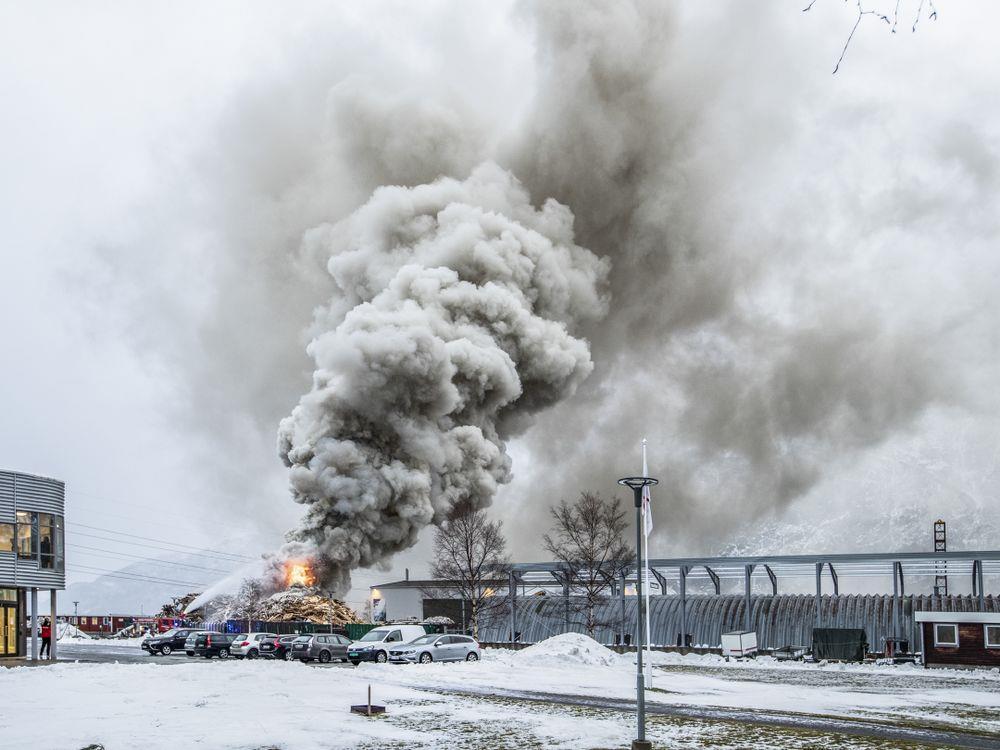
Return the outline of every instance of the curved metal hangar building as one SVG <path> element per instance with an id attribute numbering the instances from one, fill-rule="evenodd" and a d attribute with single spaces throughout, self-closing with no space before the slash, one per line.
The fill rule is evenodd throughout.
<path id="1" fill-rule="evenodd" d="M 65 588 L 64 521 L 65 484 L 58 480 L 0 469 L 0 659 L 27 655 L 28 636 L 38 629 L 29 627 L 28 615 L 29 607 L 33 618 L 38 618 L 38 589 L 50 590 L 51 621 L 56 622 L 56 591 Z M 34 635 L 31 639 L 32 653 L 37 658 L 38 640 Z M 55 658 L 55 639 L 53 639 L 51 656 Z"/>

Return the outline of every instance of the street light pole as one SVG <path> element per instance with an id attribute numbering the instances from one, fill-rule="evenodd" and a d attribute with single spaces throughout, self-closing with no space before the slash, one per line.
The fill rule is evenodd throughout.
<path id="1" fill-rule="evenodd" d="M 642 584 L 644 574 L 641 556 L 642 542 L 642 529 L 641 520 L 643 487 L 658 484 L 658 480 L 650 477 L 624 477 L 617 482 L 632 489 L 635 508 L 636 532 L 636 577 L 637 613 L 637 671 L 636 680 L 637 702 L 637 738 L 631 744 L 632 750 L 651 750 L 652 744 L 645 739 L 645 708 L 643 662 L 643 651 L 645 636 L 644 602 Z"/>

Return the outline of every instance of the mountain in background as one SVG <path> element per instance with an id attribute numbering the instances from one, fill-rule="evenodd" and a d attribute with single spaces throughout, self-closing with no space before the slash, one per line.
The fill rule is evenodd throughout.
<path id="1" fill-rule="evenodd" d="M 58 614 L 68 615 L 74 612 L 74 601 L 78 602 L 77 612 L 81 615 L 149 615 L 157 613 L 163 605 L 175 597 L 201 590 L 224 574 L 198 569 L 206 564 L 204 558 L 196 555 L 172 554 L 168 557 L 157 561 L 144 561 L 128 564 L 112 573 L 99 576 L 91 581 L 70 583 L 64 592 L 59 592 Z M 72 569 L 72 558 L 68 564 Z"/>

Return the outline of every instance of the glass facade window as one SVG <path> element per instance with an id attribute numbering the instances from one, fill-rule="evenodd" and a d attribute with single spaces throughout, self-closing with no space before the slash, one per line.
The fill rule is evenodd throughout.
<path id="1" fill-rule="evenodd" d="M 64 555 L 64 520 L 62 516 L 53 514 L 18 511 L 16 515 L 17 522 L 12 533 L 12 544 L 19 558 L 37 560 L 41 568 L 63 572 L 65 562 Z M 4 527 L 10 524 L 0 524 L 0 552 L 9 549 L 4 546 L 5 534 Z"/>
<path id="2" fill-rule="evenodd" d="M 53 543 L 55 566 L 56 570 L 62 572 L 65 566 L 64 543 L 64 522 L 63 517 L 56 514 L 53 518 Z"/>
<path id="3" fill-rule="evenodd" d="M 15 552 L 15 526 L 11 523 L 0 523 L 0 552 Z"/>
<path id="4" fill-rule="evenodd" d="M 19 558 L 28 559 L 38 559 L 38 514 L 29 512 L 18 511 L 16 515 L 17 527 L 17 553 Z"/>

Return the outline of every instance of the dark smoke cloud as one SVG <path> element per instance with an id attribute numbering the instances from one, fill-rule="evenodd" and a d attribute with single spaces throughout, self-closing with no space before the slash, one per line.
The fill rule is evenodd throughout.
<path id="1" fill-rule="evenodd" d="M 196 341 L 176 346 L 198 423 L 211 423 L 223 485 L 254 493 L 242 439 L 248 420 L 260 445 L 318 374 L 295 414 L 281 429 L 281 451 L 290 462 L 293 496 L 308 508 L 289 555 L 322 550 L 333 586 L 343 587 L 350 567 L 385 562 L 460 498 L 485 504 L 495 491 L 517 555 L 535 557 L 549 504 L 585 488 L 612 490 L 614 478 L 638 469 L 638 439 L 651 438 L 650 467 L 662 480 L 654 500 L 669 522 L 657 525 L 658 548 L 696 552 L 720 548 L 746 518 L 781 519 L 863 455 L 927 427 L 936 410 L 965 410 L 995 423 L 998 311 L 995 291 L 1000 184 L 997 111 L 987 107 L 998 72 L 972 59 L 915 81 L 905 61 L 888 61 L 879 82 L 864 69 L 887 52 L 856 39 L 849 66 L 832 81 L 828 72 L 844 38 L 826 20 L 757 4 L 676 8 L 636 2 L 546 2 L 521 5 L 517 32 L 533 34 L 536 58 L 520 95 L 485 108 L 470 84 L 453 90 L 441 80 L 463 80 L 451 59 L 421 77 L 385 49 L 317 59 L 315 47 L 283 77 L 255 85 L 231 107 L 209 165 L 209 189 L 222 196 L 208 240 L 215 261 Z M 483 231 L 484 212 L 565 248 L 584 246 L 609 264 L 607 316 L 597 315 L 591 288 L 603 271 L 573 290 L 586 304 L 563 309 L 530 279 L 532 315 L 569 326 L 567 336 L 590 354 L 594 371 L 568 399 L 584 372 L 536 375 L 521 358 L 497 391 L 467 393 L 472 383 L 450 377 L 438 340 L 456 341 L 456 332 L 436 319 L 446 295 L 410 300 L 406 264 L 416 259 L 420 281 L 447 288 L 473 274 L 466 245 L 443 247 L 439 216 L 450 200 L 465 211 L 469 231 Z M 445 326 L 422 358 L 371 368 L 381 325 L 413 331 L 396 320 L 410 302 L 427 327 Z M 455 413 L 461 426 L 480 430 L 470 451 L 454 453 L 449 433 Z M 485 341 L 498 374 L 519 345 Z M 511 467 L 503 446 L 514 435 L 508 449 L 526 460 Z M 352 75 L 377 57 L 371 77 Z M 489 159 L 503 165 L 474 173 L 477 164 Z"/>
<path id="2" fill-rule="evenodd" d="M 487 162 L 462 183 L 448 178 L 414 188 L 384 187 L 344 222 L 311 231 L 308 242 L 322 247 L 338 289 L 329 306 L 317 314 L 316 335 L 308 349 L 316 364 L 312 389 L 279 428 L 279 453 L 290 469 L 293 498 L 308 508 L 284 555 L 315 560 L 323 585 L 343 595 L 350 587 L 350 570 L 375 564 L 414 544 L 422 528 L 444 521 L 456 506 L 486 507 L 512 474 L 505 441 L 527 429 L 538 412 L 570 396 L 593 368 L 587 343 L 572 335 L 581 323 L 603 318 L 608 306 L 602 292 L 608 264 L 574 243 L 571 212 L 550 199 L 537 211 L 511 174 Z"/>
<path id="3" fill-rule="evenodd" d="M 985 251 L 997 221 L 960 226 L 967 211 L 956 184 L 982 190 L 986 178 L 991 202 L 996 202 L 997 141 L 962 137 L 980 160 L 952 157 L 964 166 L 956 173 L 922 137 L 941 127 L 933 141 L 952 144 L 953 123 L 929 121 L 923 134 L 913 130 L 912 113 L 870 102 L 868 116 L 831 107 L 819 126 L 801 122 L 784 92 L 796 76 L 753 48 L 757 34 L 777 21 L 759 8 L 733 8 L 679 34 L 677 20 L 656 5 L 639 2 L 604 6 L 550 3 L 533 6 L 541 80 L 528 131 L 512 145 L 514 169 L 536 195 L 552 195 L 577 213 L 579 241 L 612 259 L 610 318 L 586 330 L 598 368 L 586 388 L 529 436 L 526 449 L 542 467 L 560 461 L 560 477 L 531 472 L 522 485 L 542 496 L 568 494 L 569 487 L 611 487 L 615 476 L 637 469 L 639 437 L 652 438 L 651 464 L 665 481 L 657 490 L 675 549 L 709 548 L 735 534 L 748 518 L 772 517 L 809 492 L 837 462 L 915 428 L 932 406 L 974 404 L 968 375 L 993 368 L 997 344 L 987 331 L 997 320 L 997 306 L 971 308 L 933 270 L 952 249 L 956 230 L 966 239 L 960 252 L 980 267 L 996 268 Z M 933 166 L 930 173 L 893 169 L 894 162 L 913 159 Z M 928 299 L 954 299 L 954 307 L 927 306 Z M 583 447 L 564 437 L 588 435 Z M 704 45 L 708 33 L 718 36 L 718 44 Z"/>

